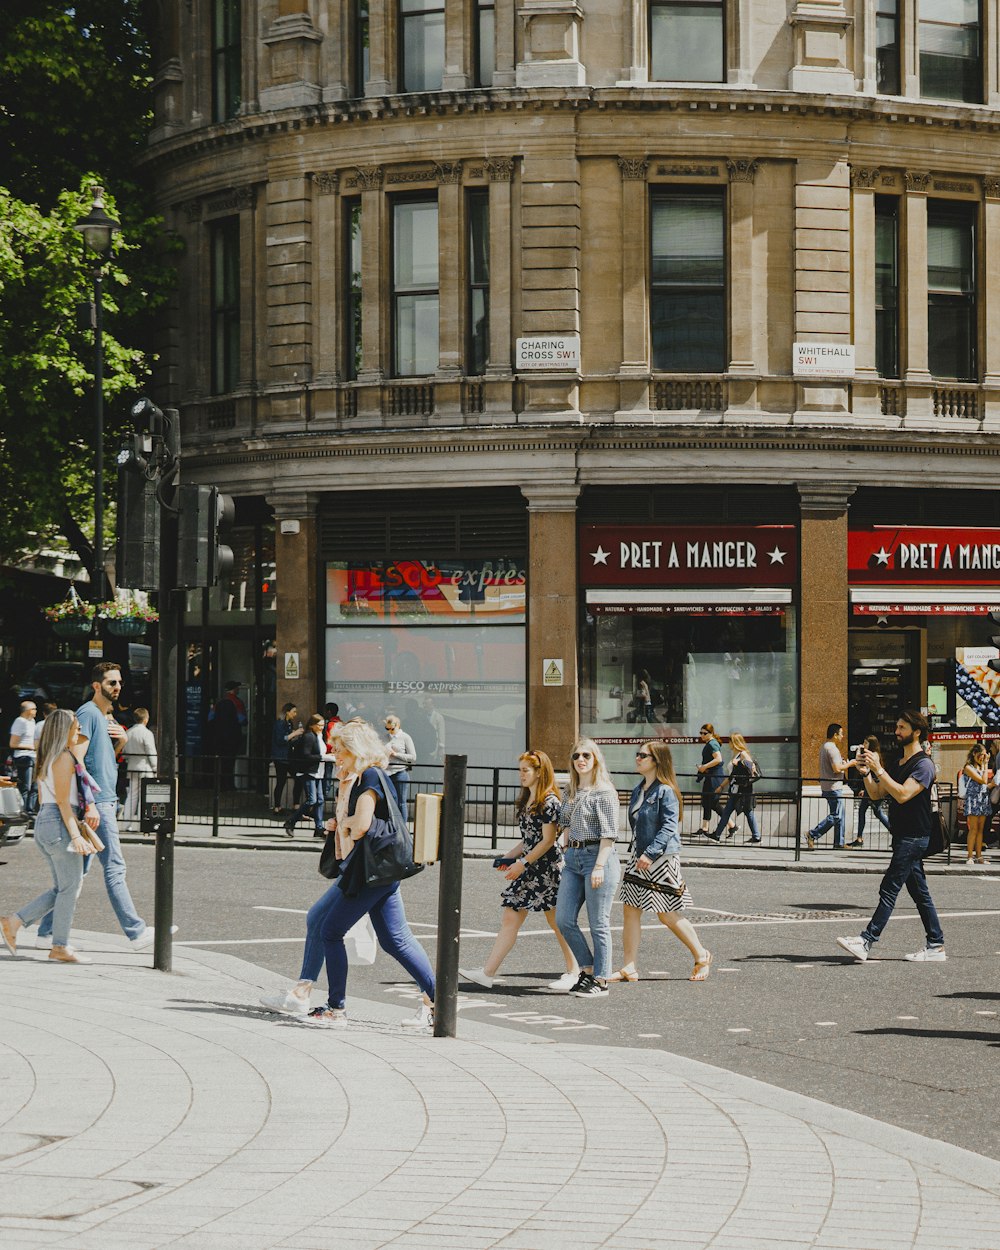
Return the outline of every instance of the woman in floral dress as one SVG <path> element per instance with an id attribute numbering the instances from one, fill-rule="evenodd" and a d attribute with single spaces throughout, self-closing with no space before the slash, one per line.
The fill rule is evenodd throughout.
<path id="1" fill-rule="evenodd" d="M 519 774 L 522 788 L 516 807 L 522 839 L 494 864 L 509 883 L 501 895 L 501 926 L 490 955 L 482 968 L 459 970 L 462 978 L 489 989 L 503 961 L 513 948 L 521 927 L 530 912 L 542 912 L 561 946 L 567 972 L 549 987 L 566 991 L 577 981 L 579 973 L 575 958 L 556 925 L 555 908 L 561 869 L 561 855 L 556 845 L 561 801 L 551 761 L 543 751 L 530 751 L 519 756 Z"/>

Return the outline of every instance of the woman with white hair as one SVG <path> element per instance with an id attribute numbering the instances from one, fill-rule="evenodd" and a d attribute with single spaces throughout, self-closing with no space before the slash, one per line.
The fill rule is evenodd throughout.
<path id="1" fill-rule="evenodd" d="M 365 915 L 369 915 L 381 948 L 394 957 L 414 980 L 422 992 L 422 1002 L 414 1018 L 402 1023 L 421 1028 L 433 1023 L 434 975 L 428 958 L 406 921 L 398 880 L 372 887 L 365 883 L 363 837 L 382 838 L 392 832 L 392 817 L 385 787 L 393 788 L 385 773 L 387 749 L 372 726 L 362 721 L 351 721 L 337 728 L 332 736 L 334 754 L 340 778 L 355 777 L 345 805 L 338 803 L 339 819 L 330 822 L 337 835 L 340 875 L 307 913 L 307 931 L 299 982 L 288 990 L 261 997 L 261 1003 L 273 1011 L 306 1018 L 310 1023 L 334 1027 L 346 1025 L 346 990 L 348 966 L 344 937 Z M 310 994 L 325 962 L 328 980 L 328 1002 L 310 1010 Z"/>
<path id="2" fill-rule="evenodd" d="M 565 858 L 556 904 L 556 921 L 582 972 L 569 992 L 579 997 L 606 997 L 611 964 L 611 907 L 620 880 L 620 866 L 615 849 L 619 811 L 618 796 L 599 747 L 590 739 L 578 740 L 571 751 L 569 796 L 560 812 L 559 827 L 567 832 Z M 579 912 L 586 903 L 593 953 L 579 926 Z"/>

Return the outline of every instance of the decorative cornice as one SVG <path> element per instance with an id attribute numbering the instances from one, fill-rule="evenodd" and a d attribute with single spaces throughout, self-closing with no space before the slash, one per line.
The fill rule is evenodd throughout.
<path id="1" fill-rule="evenodd" d="M 726 158 L 726 165 L 730 183 L 753 183 L 758 167 L 758 161 L 754 159 L 735 159 Z"/>
<path id="2" fill-rule="evenodd" d="M 1000 177 L 994 177 L 990 176 L 983 179 L 983 187 L 985 198 L 990 199 L 1000 198 Z"/>
<path id="3" fill-rule="evenodd" d="M 381 189 L 384 177 L 384 168 L 381 164 L 364 167 L 356 167 L 356 184 L 362 191 L 372 191 Z"/>
<path id="4" fill-rule="evenodd" d="M 514 161 L 510 158 L 488 158 L 483 163 L 483 167 L 491 182 L 509 182 L 513 179 Z"/>
<path id="5" fill-rule="evenodd" d="M 202 200 L 198 197 L 185 202 L 183 206 L 186 221 L 191 224 L 200 222 L 202 218 Z"/>
<path id="6" fill-rule="evenodd" d="M 862 167 L 852 166 L 850 170 L 850 180 L 853 187 L 860 190 L 872 190 L 878 185 L 881 175 L 881 169 L 874 167 Z"/>
<path id="7" fill-rule="evenodd" d="M 571 481 L 547 481 L 541 480 L 536 482 L 530 481 L 520 483 L 520 489 L 526 500 L 529 512 L 575 512 L 581 485 Z"/>
<path id="8" fill-rule="evenodd" d="M 434 163 L 434 176 L 440 184 L 457 184 L 461 182 L 462 172 L 462 161 L 452 162 Z"/>
<path id="9" fill-rule="evenodd" d="M 228 189 L 222 192 L 207 196 L 202 201 L 205 216 L 214 216 L 252 208 L 256 201 L 256 186 L 249 185 Z"/>
<path id="10" fill-rule="evenodd" d="M 311 177 L 320 194 L 324 195 L 335 194 L 339 188 L 340 174 L 336 171 L 320 171 L 311 173 Z"/>
<path id="11" fill-rule="evenodd" d="M 930 189 L 932 179 L 929 173 L 913 171 L 908 170 L 904 172 L 904 183 L 906 191 L 911 193 L 926 194 Z"/>
<path id="12" fill-rule="evenodd" d="M 630 158 L 619 156 L 617 161 L 623 180 L 645 181 L 647 177 L 649 164 L 648 159 L 644 157 L 636 158 Z"/>
<path id="13" fill-rule="evenodd" d="M 800 499 L 801 512 L 804 517 L 816 519 L 829 519 L 844 516 L 847 511 L 850 501 L 858 487 L 857 483 L 800 482 L 796 484 Z"/>

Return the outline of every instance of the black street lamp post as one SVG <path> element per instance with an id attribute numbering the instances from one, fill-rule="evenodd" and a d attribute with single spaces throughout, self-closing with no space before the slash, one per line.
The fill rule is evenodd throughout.
<path id="1" fill-rule="evenodd" d="M 98 602 L 105 599 L 104 556 L 104 499 L 103 410 L 103 376 L 104 370 L 102 289 L 103 267 L 111 248 L 113 234 L 120 230 L 120 223 L 104 210 L 103 188 L 96 186 L 92 189 L 93 201 L 89 213 L 75 223 L 75 228 L 83 237 L 85 249 L 93 258 L 92 268 L 94 300 L 91 324 L 94 331 L 95 363 L 94 367 L 95 383 L 94 401 L 96 436 L 95 461 L 94 543 L 93 596 Z"/>

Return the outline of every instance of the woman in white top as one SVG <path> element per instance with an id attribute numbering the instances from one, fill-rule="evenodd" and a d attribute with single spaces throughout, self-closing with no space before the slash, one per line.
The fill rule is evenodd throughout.
<path id="1" fill-rule="evenodd" d="M 79 741 L 79 724 L 74 713 L 60 708 L 47 717 L 38 750 L 37 771 L 40 806 L 34 828 L 34 842 L 48 861 L 54 885 L 13 915 L 0 917 L 0 933 L 10 953 L 16 956 L 16 935 L 22 927 L 31 925 L 52 911 L 52 947 L 47 958 L 57 962 L 78 964 L 92 962 L 68 945 L 76 902 L 81 889 L 88 847 L 80 833 L 76 811 L 79 799 L 73 751 Z M 86 823 L 95 830 L 100 820 L 96 808 L 89 807 L 85 816 Z"/>
<path id="2" fill-rule="evenodd" d="M 556 923 L 581 968 L 579 979 L 569 992 L 579 997 L 605 997 L 611 968 L 611 907 L 620 879 L 620 865 L 615 851 L 620 803 L 601 751 L 591 739 L 580 739 L 574 746 L 571 754 L 569 796 L 559 814 L 559 828 L 566 831 L 565 858 L 556 904 Z M 593 953 L 579 926 L 579 913 L 586 903 Z"/>

